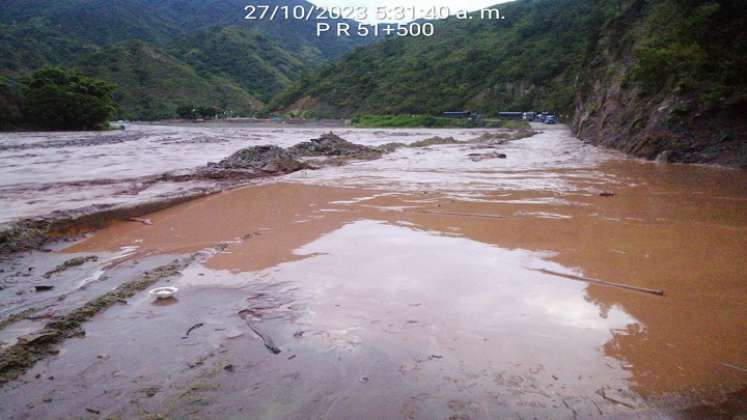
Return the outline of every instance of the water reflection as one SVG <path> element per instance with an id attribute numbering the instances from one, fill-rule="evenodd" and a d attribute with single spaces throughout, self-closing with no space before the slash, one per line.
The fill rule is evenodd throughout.
<path id="1" fill-rule="evenodd" d="M 383 398 L 397 400 L 409 392 L 409 386 L 397 385 L 403 381 L 417 388 L 422 398 L 417 410 L 447 415 L 436 402 L 452 400 L 479 401 L 481 415 L 497 412 L 525 414 L 533 413 L 521 405 L 530 402 L 535 413 L 546 413 L 568 396 L 573 398 L 578 412 L 596 413 L 596 404 L 612 412 L 619 410 L 600 397 L 598 391 L 611 389 L 619 394 L 627 390 L 629 375 L 620 362 L 605 355 L 602 346 L 613 338 L 613 331 L 624 331 L 639 324 L 617 305 L 601 308 L 586 297 L 586 284 L 543 275 L 529 268 L 567 269 L 546 259 L 552 254 L 515 249 L 509 250 L 463 238 L 374 220 L 360 220 L 345 225 L 296 250 L 296 255 L 309 257 L 280 265 L 266 272 L 273 281 L 293 283 L 293 300 L 305 303 L 295 326 L 316 352 L 341 351 L 349 353 L 345 360 L 370 376 L 375 368 L 388 386 L 377 391 L 385 394 Z M 627 399 L 638 404 L 633 393 L 625 393 Z"/>

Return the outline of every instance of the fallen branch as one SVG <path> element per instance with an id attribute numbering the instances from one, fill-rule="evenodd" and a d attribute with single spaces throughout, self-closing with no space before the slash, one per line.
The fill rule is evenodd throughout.
<path id="1" fill-rule="evenodd" d="M 145 225 L 153 225 L 151 219 L 147 219 L 143 218 L 132 217 L 127 220 L 131 222 L 136 222 L 141 223 Z"/>
<path id="2" fill-rule="evenodd" d="M 251 314 L 251 310 L 247 309 L 239 312 L 239 314 L 245 321 L 247 325 L 263 342 L 266 348 L 273 354 L 277 354 L 281 353 L 281 349 L 275 345 L 271 337 L 267 336 L 256 327 L 252 323 L 248 318 Z"/>
<path id="3" fill-rule="evenodd" d="M 727 363 L 721 363 L 721 365 L 743 372 L 747 373 L 747 368 L 745 368 L 735 365 Z"/>
<path id="4" fill-rule="evenodd" d="M 629 408 L 633 409 L 637 408 L 635 406 L 618 398 L 612 397 L 608 395 L 607 394 L 604 389 L 600 389 L 596 391 L 596 393 L 606 400 L 616 404 L 619 404 Z"/>
<path id="5" fill-rule="evenodd" d="M 189 328 L 186 332 L 186 333 L 182 338 L 182 339 L 186 339 L 192 331 L 205 325 L 203 324 L 205 323 L 197 323 Z"/>
<path id="6" fill-rule="evenodd" d="M 594 279 L 587 278 L 553 271 L 544 269 L 534 269 L 534 270 L 545 274 L 557 276 L 575 280 L 584 281 L 590 283 L 626 289 L 646 293 L 663 296 L 665 292 L 661 289 L 652 289 L 617 283 Z"/>

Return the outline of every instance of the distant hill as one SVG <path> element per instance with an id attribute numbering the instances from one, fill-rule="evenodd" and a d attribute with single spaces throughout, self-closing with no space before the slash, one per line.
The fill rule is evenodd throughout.
<path id="1" fill-rule="evenodd" d="M 121 109 L 119 118 L 136 119 L 147 116 L 153 119 L 172 118 L 177 107 L 181 105 L 209 104 L 244 115 L 250 114 L 261 107 L 262 103 L 230 78 L 220 74 L 201 74 L 191 66 L 158 48 L 139 40 L 131 40 L 102 48 L 77 62 L 79 68 L 86 74 L 93 74 L 100 78 L 116 83 L 119 87 L 115 94 L 115 100 Z"/>
<path id="2" fill-rule="evenodd" d="M 219 76 L 233 81 L 243 89 L 254 94 L 264 102 L 299 78 L 304 69 L 321 64 L 324 60 L 319 55 L 298 53 L 280 47 L 265 36 L 241 27 L 225 26 L 217 26 L 187 36 L 173 43 L 169 48 L 169 52 L 191 66 L 203 77 Z"/>
<path id="3" fill-rule="evenodd" d="M 230 104 L 234 109 L 255 109 L 258 105 L 257 99 L 266 100 L 299 78 L 303 71 L 338 58 L 356 47 L 376 42 L 375 38 L 315 36 L 315 19 L 295 21 L 274 20 L 244 21 L 244 6 L 255 1 L 238 0 L 2 0 L 0 8 L 0 75 L 16 79 L 46 64 L 81 67 L 88 74 L 121 84 L 117 96 L 121 117 L 151 119 L 172 116 L 175 109 L 162 107 L 183 101 L 195 102 L 207 101 L 206 105 Z M 196 88 L 184 87 L 164 99 L 162 89 L 151 90 L 146 88 L 172 85 L 175 80 L 193 80 L 194 86 L 213 87 L 198 95 Z M 154 57 L 158 57 L 174 73 L 164 70 L 157 72 L 164 80 L 143 85 L 137 83 L 143 74 L 155 74 Z M 261 0 L 261 4 L 297 5 L 312 6 L 304 0 Z M 126 54 L 118 60 L 119 68 L 113 71 L 109 62 L 95 60 L 114 60 L 119 53 Z M 241 106 L 250 97 L 252 106 Z"/>

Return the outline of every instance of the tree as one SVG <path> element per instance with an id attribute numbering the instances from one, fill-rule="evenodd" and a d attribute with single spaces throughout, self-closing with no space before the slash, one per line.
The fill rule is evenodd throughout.
<path id="1" fill-rule="evenodd" d="M 21 99 L 19 95 L 11 89 L 7 81 L 0 76 L 0 130 L 9 130 L 17 128 L 20 122 L 20 107 Z"/>
<path id="2" fill-rule="evenodd" d="M 23 113 L 28 125 L 45 129 L 74 130 L 85 130 L 106 128 L 115 111 L 113 96 L 115 85 L 85 76 L 76 71 L 65 70 L 59 67 L 46 67 L 34 72 L 31 76 L 24 80 L 24 96 Z"/>
<path id="3" fill-rule="evenodd" d="M 193 105 L 182 105 L 178 107 L 177 106 L 176 112 L 179 117 L 183 119 L 194 119 L 197 117 L 196 112 L 196 107 Z"/>
<path id="4" fill-rule="evenodd" d="M 212 106 L 199 106 L 196 110 L 196 115 L 200 117 L 200 118 L 209 119 L 217 118 L 219 113 L 223 112 L 216 107 Z"/>

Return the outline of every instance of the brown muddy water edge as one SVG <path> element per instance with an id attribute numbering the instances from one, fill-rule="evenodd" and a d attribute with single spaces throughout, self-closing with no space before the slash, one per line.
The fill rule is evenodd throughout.
<path id="1" fill-rule="evenodd" d="M 8 224 L 0 230 L 0 260 L 7 258 L 16 253 L 37 250 L 52 241 L 71 239 L 79 236 L 105 227 L 115 222 L 139 217 L 217 192 L 219 190 L 212 192 L 203 192 L 162 200 L 158 200 L 134 206 L 122 206 L 106 210 L 94 209 L 82 209 L 61 214 L 54 214 L 47 217 L 22 220 Z"/>

